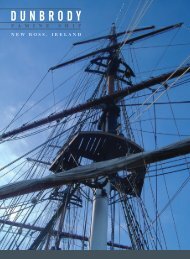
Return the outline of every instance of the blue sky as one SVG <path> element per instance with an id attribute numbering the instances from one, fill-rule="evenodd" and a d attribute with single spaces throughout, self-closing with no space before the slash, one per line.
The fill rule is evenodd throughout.
<path id="1" fill-rule="evenodd" d="M 62 8 L 81 8 L 82 11 L 81 20 L 82 25 L 81 30 L 82 38 L 57 37 L 57 38 L 49 36 L 45 37 L 10 37 L 10 31 L 0 31 L 0 59 L 1 67 L 0 74 L 1 96 L 0 108 L 1 116 L 0 129 L 3 129 L 13 117 L 31 93 L 39 81 L 51 66 L 57 64 L 66 54 L 70 48 L 71 44 L 79 40 L 86 39 L 109 33 L 111 25 L 118 18 L 119 29 L 122 31 L 127 28 L 136 7 L 140 1 L 136 0 L 132 1 L 116 0 L 93 1 L 81 0 L 60 1 L 56 0 L 52 1 L 15 1 L 5 0 L 0 2 L 0 8 L 10 8 L 14 7 L 19 8 L 25 7 L 30 8 Z M 161 36 L 157 36 L 153 40 L 140 42 L 135 46 L 138 48 L 153 45 L 167 45 L 175 35 L 173 43 L 190 43 L 190 21 L 189 16 L 190 4 L 190 0 L 155 0 L 140 21 L 138 27 L 153 25 L 160 27 L 181 22 L 184 22 L 184 27 L 177 33 L 173 31 Z M 182 248 L 190 250 L 189 235 L 190 226 L 186 224 L 190 216 L 189 201 L 189 194 L 190 188 L 188 185 L 175 201 L 173 209 L 181 238 Z M 33 142 L 22 140 L 20 143 L 2 144 L 0 148 L 1 155 L 0 164 L 3 165 L 14 159 L 38 143 L 39 139 L 35 138 Z M 148 71 L 157 65 L 159 57 L 163 55 L 163 48 L 136 49 L 135 51 L 141 71 Z M 173 48 L 169 48 L 160 62 L 158 68 L 178 66 L 189 54 L 189 45 Z M 53 96 L 51 95 L 45 101 L 41 103 L 19 120 L 12 125 L 12 128 L 21 125 L 25 122 L 33 119 L 35 115 L 41 112 L 53 103 Z M 44 83 L 33 96 L 25 109 L 30 107 L 52 89 L 51 75 L 45 79 Z M 78 71 L 84 65 L 89 63 L 83 62 L 68 68 L 68 70 L 62 70 L 55 72 L 55 86 L 72 74 Z M 168 247 L 177 248 L 176 240 L 171 229 L 171 219 L 168 213 L 163 215 L 163 222 L 169 242 Z M 187 87 L 171 92 L 170 96 L 172 100 L 188 100 L 190 92 Z M 74 81 L 70 79 L 68 83 L 58 90 L 55 94 L 56 101 L 58 101 L 71 91 Z M 177 188 L 187 175 L 179 175 L 174 180 L 171 175 L 168 182 L 170 194 L 174 193 Z M 176 133 L 175 125 L 170 123 L 161 121 L 158 126 L 158 131 Z M 176 117 L 189 117 L 189 106 L 179 106 L 179 108 L 174 107 Z M 160 136 L 158 146 L 162 146 L 178 140 L 178 137 L 164 136 Z M 84 50 L 87 52 L 88 46 L 83 47 L 76 47 L 68 54 L 64 60 L 68 59 Z M 189 127 L 188 123 L 181 122 L 178 126 L 181 134 L 189 135 Z M 162 106 L 158 112 L 158 116 L 169 115 L 171 118 L 171 110 Z M 149 150 L 153 148 L 152 141 L 149 141 L 149 135 L 145 133 L 146 147 Z M 123 52 L 128 60 L 131 66 L 133 65 L 128 48 L 124 48 Z M 129 5 L 129 12 L 125 15 L 118 16 L 121 8 L 124 3 L 124 11 Z M 160 181 L 160 193 L 165 192 L 163 185 L 163 181 Z M 160 194 L 160 208 L 166 201 Z M 143 74 L 141 79 L 147 78 L 151 74 Z M 155 71 L 153 75 L 159 74 L 164 71 Z M 167 100 L 165 95 L 159 101 Z M 53 109 L 45 113 L 48 114 L 54 112 Z M 45 140 L 46 136 L 44 134 L 40 140 Z M 57 106 L 57 110 L 61 109 L 61 106 Z M 137 67 L 132 67 L 136 71 Z M 97 43 L 94 47 L 98 47 Z"/>

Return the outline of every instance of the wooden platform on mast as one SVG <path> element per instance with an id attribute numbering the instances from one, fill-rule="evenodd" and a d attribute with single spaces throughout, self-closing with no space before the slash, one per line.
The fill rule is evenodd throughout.
<path id="1" fill-rule="evenodd" d="M 128 155 L 141 152 L 144 150 L 134 142 L 122 136 L 109 133 L 101 131 L 83 131 L 78 133 L 69 141 L 64 145 L 51 165 L 50 170 L 55 173 L 62 172 L 76 167 L 81 165 L 82 159 L 86 159 L 90 160 L 94 162 L 98 162 L 111 159 Z M 132 186 L 130 187 L 131 181 L 135 187 L 135 191 L 139 194 L 141 191 L 144 179 L 144 176 L 146 172 L 146 168 L 144 166 L 133 170 L 132 174 L 124 178 L 117 176 L 115 180 L 115 184 L 123 183 L 126 187 L 124 191 L 130 194 L 133 190 Z"/>

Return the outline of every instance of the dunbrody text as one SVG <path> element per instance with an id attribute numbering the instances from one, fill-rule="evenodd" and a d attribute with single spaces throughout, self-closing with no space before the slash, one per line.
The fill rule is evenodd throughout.
<path id="1" fill-rule="evenodd" d="M 20 11 L 15 10 L 11 10 L 10 15 L 11 22 L 72 22 L 77 21 L 75 22 L 80 22 L 81 18 L 81 10 L 57 10 L 58 11 L 52 10 L 18 10 Z"/>

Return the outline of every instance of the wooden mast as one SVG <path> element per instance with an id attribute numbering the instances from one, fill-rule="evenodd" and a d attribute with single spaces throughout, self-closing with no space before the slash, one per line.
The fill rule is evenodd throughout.
<path id="1" fill-rule="evenodd" d="M 90 250 L 107 250 L 107 243 L 108 221 L 108 208 L 109 202 L 110 186 L 110 182 L 107 180 L 107 184 L 100 189 L 98 187 L 96 190 L 93 201 L 93 209 L 92 218 L 91 233 L 89 246 Z M 115 50 L 110 53 L 110 57 L 108 60 L 107 81 L 108 91 L 108 95 L 112 95 L 114 92 L 114 88 L 115 74 L 116 76 L 118 66 L 114 64 L 117 64 L 118 56 Z M 104 122 L 105 128 L 101 129 L 112 133 L 116 131 L 117 124 L 117 115 L 115 112 L 115 104 L 113 100 L 111 106 L 106 108 L 105 115 L 104 117 L 106 121 Z M 115 24 L 112 24 L 111 35 L 114 35 L 110 38 L 111 44 L 116 44 L 117 42 L 115 35 L 116 35 L 116 31 Z M 108 177 L 101 179 L 100 183 L 106 182 L 107 178 Z M 109 153 L 108 156 L 109 159 Z"/>
<path id="2" fill-rule="evenodd" d="M 90 242 L 90 248 L 93 250 L 106 250 L 107 246 L 107 234 L 108 204 L 108 200 L 110 189 L 109 179 L 108 181 L 108 183 L 100 189 L 96 189 L 96 195 L 94 198 L 92 228 Z M 110 48 L 110 57 L 108 60 L 108 68 L 106 76 L 107 77 L 108 93 L 107 97 L 109 102 L 106 105 L 108 106 L 106 111 L 105 130 L 107 132 L 115 133 L 117 124 L 118 112 L 117 105 L 115 104 L 119 98 L 115 92 L 114 83 L 116 76 L 117 70 L 119 65 L 118 60 L 119 60 L 118 55 L 119 47 L 118 49 Z M 131 164 L 125 161 L 127 165 L 133 166 L 137 166 L 138 162 L 142 164 L 147 162 L 158 161 L 154 157 L 154 151 L 148 157 L 146 153 L 141 153 L 142 157 L 140 159 L 139 154 L 130 157 L 132 160 Z M 113 167 L 111 171 L 107 170 L 106 166 L 105 172 L 99 168 L 96 175 L 94 174 L 93 178 L 110 173 L 117 172 L 121 168 L 126 169 L 125 166 L 121 167 L 122 162 L 118 165 L 113 163 Z M 141 82 L 144 84 L 137 87 L 132 87 L 123 93 L 119 92 L 120 97 L 123 97 L 133 92 L 138 91 L 149 85 L 149 82 Z M 190 69 L 188 65 L 188 67 L 180 69 L 179 71 L 175 71 L 171 77 L 169 74 L 169 79 L 177 77 L 178 72 L 180 76 L 182 74 L 189 73 Z M 115 28 L 114 24 L 112 28 L 112 33 L 113 37 L 110 38 L 112 44 L 115 45 L 117 44 L 117 39 L 113 36 L 116 35 Z M 186 152 L 190 152 L 188 148 L 183 146 L 182 152 L 175 155 L 185 154 Z M 160 154 L 161 159 L 165 159 L 166 156 L 162 157 L 163 149 Z M 154 78 L 150 83 L 158 83 Z M 50 122 L 48 117 L 48 121 L 42 121 L 39 123 L 46 123 Z M 8 137 L 6 134 L 1 136 L 2 139 Z M 109 167 L 109 161 L 105 161 L 105 164 Z M 108 155 L 105 159 L 107 160 L 111 158 L 108 153 Z M 109 178 L 106 175 L 104 179 L 105 180 Z M 38 125 L 34 125 L 30 128 L 36 127 Z M 24 132 L 23 127 L 20 132 Z M 87 178 L 86 179 L 90 176 L 86 174 Z M 70 182 L 75 182 L 75 179 Z M 29 127 L 24 130 L 30 129 Z M 54 117 L 52 121 L 56 119 Z M 175 150 L 176 153 L 177 146 Z M 133 159 L 136 161 L 134 163 Z M 94 104 L 91 105 L 94 107 Z M 18 195 L 23 194 L 19 193 Z M 87 109 L 87 107 L 84 108 Z M 167 156 L 170 157 L 170 155 Z M 101 168 L 104 169 L 104 167 Z"/>

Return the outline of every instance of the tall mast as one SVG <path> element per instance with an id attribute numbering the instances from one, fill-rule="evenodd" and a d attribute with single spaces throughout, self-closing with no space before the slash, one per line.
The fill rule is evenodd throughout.
<path id="1" fill-rule="evenodd" d="M 90 246 L 90 250 L 107 250 L 107 241 L 108 219 L 108 211 L 110 188 L 110 181 L 106 178 L 104 178 L 99 181 L 103 184 L 101 190 L 97 188 L 94 197 L 93 202 L 92 223 L 91 227 Z M 103 130 L 110 133 L 116 133 L 117 124 L 117 120 L 119 113 L 119 108 L 115 105 L 115 101 L 113 99 L 107 106 L 103 112 L 102 116 L 103 120 L 99 126 L 99 129 Z M 115 90 L 115 78 L 119 64 L 117 50 L 112 50 L 110 54 L 108 61 L 107 77 L 108 95 L 112 95 Z M 116 32 L 115 24 L 112 24 L 111 35 L 114 35 L 110 39 L 111 46 L 112 45 L 117 43 Z M 106 156 L 106 159 L 109 159 L 111 154 L 108 153 Z M 104 185 L 103 182 L 107 182 Z"/>
<path id="2" fill-rule="evenodd" d="M 98 125 L 98 130 L 94 130 L 94 126 L 90 127 L 90 131 L 79 131 L 77 127 L 70 135 L 71 137 L 63 146 L 53 145 L 51 146 L 61 148 L 52 162 L 29 158 L 28 161 L 49 165 L 52 172 L 59 175 L 45 177 L 44 179 L 34 179 L 25 181 L 1 188 L 0 195 L 0 199 L 12 197 L 52 187 L 59 187 L 65 184 L 72 184 L 73 188 L 71 192 L 68 191 L 69 198 L 64 192 L 63 199 L 57 211 L 43 228 L 36 227 L 40 233 L 29 248 L 34 249 L 38 249 L 47 238 L 46 246 L 48 247 L 50 235 L 56 236 L 56 247 L 58 247 L 62 237 L 78 239 L 84 241 L 89 241 L 89 250 L 107 250 L 107 246 L 115 247 L 113 235 L 111 241 L 107 240 L 108 228 L 108 209 L 112 201 L 109 205 L 110 192 L 113 191 L 119 194 L 131 241 L 132 249 L 146 249 L 146 241 L 137 220 L 130 203 L 132 198 L 140 197 L 146 172 L 146 164 L 152 163 L 184 154 L 190 152 L 189 138 L 184 142 L 177 143 L 173 146 L 150 152 L 143 152 L 143 149 L 129 137 L 127 138 L 118 132 L 118 120 L 120 113 L 120 102 L 126 96 L 158 84 L 162 84 L 165 88 L 169 87 L 165 81 L 190 73 L 190 66 L 188 65 L 166 74 L 158 76 L 136 84 L 132 83 L 131 78 L 135 76 L 132 70 L 124 61 L 120 54 L 120 47 L 125 44 L 130 44 L 134 42 L 181 26 L 181 24 L 174 25 L 121 42 L 117 42 L 117 37 L 129 32 L 116 33 L 115 24 L 112 24 L 111 32 L 109 35 L 89 40 L 75 44 L 76 45 L 102 39 L 104 38 L 109 39 L 109 45 L 105 48 L 74 59 L 51 68 L 53 70 L 84 59 L 93 56 L 91 62 L 85 71 L 103 75 L 101 83 L 97 85 L 101 95 L 97 98 L 96 94 L 90 101 L 44 118 L 1 135 L 0 141 L 17 134 L 55 121 L 59 122 L 63 117 L 87 110 L 91 108 L 102 109 L 102 113 Z M 83 236 L 63 231 L 63 221 L 65 217 L 68 204 L 72 204 L 72 196 L 77 189 L 81 184 L 93 188 L 93 206 L 90 237 L 85 236 L 85 231 Z M 116 84 L 120 80 L 128 85 L 122 90 L 116 90 Z M 105 77 L 107 90 L 106 97 L 101 90 L 105 90 L 102 83 Z M 57 229 L 57 222 L 61 214 L 61 217 L 58 230 L 52 230 L 53 225 Z M 15 223 L 20 227 L 25 227 L 32 230 L 31 226 L 29 227 L 21 223 Z M 13 226 L 16 226 L 14 222 L 7 221 L 3 223 Z M 123 246 L 116 244 L 116 247 L 123 248 Z M 124 171 L 122 176 L 117 172 Z M 87 166 L 83 166 L 83 162 L 87 163 Z M 51 140 L 57 139 L 55 135 Z M 93 71 L 93 65 L 97 65 Z M 145 30 L 143 29 L 137 29 L 136 31 Z M 153 27 L 148 27 L 144 29 L 149 29 Z M 92 165 L 89 161 L 93 161 Z"/>

